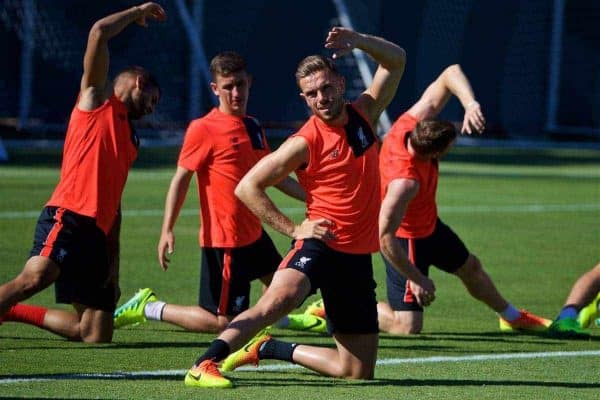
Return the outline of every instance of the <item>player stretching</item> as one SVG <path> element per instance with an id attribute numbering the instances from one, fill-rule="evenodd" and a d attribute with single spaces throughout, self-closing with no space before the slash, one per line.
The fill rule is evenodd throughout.
<path id="1" fill-rule="evenodd" d="M 198 360 L 185 377 L 185 385 L 207 387 L 231 387 L 231 382 L 220 374 L 216 364 L 228 357 L 223 363 L 222 370 L 230 370 L 247 363 L 258 363 L 260 359 L 276 359 L 294 362 L 323 374 L 336 377 L 371 379 L 374 373 L 378 341 L 377 313 L 371 254 L 378 250 L 377 217 L 379 206 L 378 144 L 373 128 L 383 110 L 393 98 L 404 69 L 405 53 L 400 47 L 383 39 L 342 28 L 333 28 L 327 36 L 325 47 L 339 51 L 334 58 L 357 47 L 372 56 L 379 65 L 370 86 L 351 104 L 344 101 L 344 79 L 337 71 L 331 59 L 320 56 L 310 56 L 301 61 L 296 72 L 296 79 L 302 95 L 313 115 L 302 128 L 271 154 L 260 161 L 241 181 L 235 192 L 245 204 L 265 222 L 294 239 L 292 248 L 275 274 L 271 284 L 255 306 L 236 317 Z M 259 335 L 248 345 L 241 347 L 263 328 L 275 322 L 299 305 L 306 297 L 317 290 L 321 290 L 336 348 L 292 344 L 273 339 L 268 335 Z M 265 192 L 267 187 L 277 184 L 294 170 L 307 195 L 307 219 L 297 226 L 275 206 Z"/>
<path id="2" fill-rule="evenodd" d="M 137 155 L 139 141 L 130 124 L 130 119 L 138 119 L 153 112 L 159 99 L 160 89 L 155 79 L 142 67 L 130 67 L 120 72 L 111 83 L 108 78 L 109 60 L 108 41 L 133 22 L 146 27 L 148 18 L 161 21 L 167 18 L 164 10 L 156 3 L 145 3 L 98 20 L 90 30 L 84 58 L 79 97 L 71 115 L 65 140 L 60 180 L 53 194 L 43 210 L 37 223 L 31 256 L 18 276 L 0 287 L 0 315 L 2 320 L 28 323 L 73 340 L 88 342 L 111 342 L 113 332 L 113 314 L 119 295 L 118 273 L 119 259 L 120 201 L 130 167 Z M 48 309 L 31 305 L 17 304 L 44 289 L 54 282 L 57 302 L 72 304 L 76 312 Z"/>
<path id="3" fill-rule="evenodd" d="M 455 128 L 450 122 L 432 119 L 439 114 L 453 94 L 459 99 L 465 110 L 462 132 L 482 132 L 485 126 L 485 120 L 468 81 L 459 65 L 452 65 L 444 70 L 436 80 L 432 82 L 415 104 L 397 119 L 383 142 L 380 158 L 383 197 L 379 219 L 380 241 L 387 272 L 387 290 L 389 303 L 378 303 L 380 330 L 391 333 L 419 333 L 423 325 L 423 307 L 431 304 L 435 297 L 435 286 L 428 276 L 429 266 L 433 265 L 458 277 L 473 297 L 489 306 L 500 315 L 500 329 L 504 331 L 517 330 L 545 330 L 550 321 L 514 307 L 503 298 L 475 255 L 469 252 L 459 237 L 439 219 L 435 200 L 438 178 L 438 163 L 451 147 L 457 135 Z"/>
<path id="4" fill-rule="evenodd" d="M 589 338 L 590 333 L 583 328 L 589 328 L 593 321 L 600 326 L 600 293 L 600 263 L 580 276 L 573 285 L 561 311 L 548 330 L 550 336 L 561 338 Z"/>
<path id="5" fill-rule="evenodd" d="M 264 132 L 258 121 L 246 113 L 252 78 L 246 69 L 246 61 L 237 53 L 229 51 L 218 54 L 211 60 L 210 69 L 212 77 L 211 88 L 220 103 L 206 115 L 191 122 L 187 130 L 176 170 L 167 193 L 161 236 L 158 245 L 158 261 L 163 270 L 167 271 L 175 245 L 174 227 L 187 193 L 192 176 L 196 173 L 201 213 L 201 225 L 199 236 L 202 255 L 199 305 L 181 305 L 159 301 L 149 288 L 141 290 L 115 312 L 115 328 L 143 322 L 149 319 L 172 323 L 191 331 L 219 333 L 236 315 L 249 308 L 250 282 L 258 278 L 267 285 L 282 259 L 269 236 L 262 228 L 260 220 L 234 195 L 235 188 L 244 175 L 263 157 L 270 152 Z M 298 183 L 289 177 L 277 185 L 280 190 L 300 200 L 304 200 L 304 192 Z M 312 317 L 325 330 L 325 320 Z"/>

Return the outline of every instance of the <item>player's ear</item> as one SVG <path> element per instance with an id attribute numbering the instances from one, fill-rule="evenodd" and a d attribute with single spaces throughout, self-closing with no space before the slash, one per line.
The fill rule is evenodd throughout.
<path id="1" fill-rule="evenodd" d="M 210 85 L 210 87 L 214 95 L 218 97 L 219 96 L 218 89 L 217 91 L 218 87 L 217 84 L 215 82 L 211 82 Z"/>
<path id="2" fill-rule="evenodd" d="M 140 75 L 136 75 L 135 81 L 135 85 L 140 91 L 143 90 L 144 86 L 144 84 L 143 77 Z"/>

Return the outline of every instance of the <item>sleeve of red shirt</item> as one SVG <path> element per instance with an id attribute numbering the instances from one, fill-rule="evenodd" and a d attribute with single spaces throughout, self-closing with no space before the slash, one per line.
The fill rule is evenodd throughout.
<path id="1" fill-rule="evenodd" d="M 182 167 L 191 171 L 198 171 L 206 161 L 210 153 L 211 143 L 210 136 L 207 131 L 207 127 L 199 121 L 197 120 L 191 122 L 186 131 L 183 145 L 181 149 L 178 162 L 178 166 Z"/>
<path id="2" fill-rule="evenodd" d="M 386 140 L 390 140 L 388 149 L 389 153 L 387 158 L 385 167 L 390 179 L 388 180 L 399 179 L 409 179 L 420 180 L 415 166 L 413 157 L 408 152 L 406 145 L 406 137 L 415 127 L 417 123 L 417 119 L 408 113 L 404 113 L 394 124 L 391 129 Z"/>

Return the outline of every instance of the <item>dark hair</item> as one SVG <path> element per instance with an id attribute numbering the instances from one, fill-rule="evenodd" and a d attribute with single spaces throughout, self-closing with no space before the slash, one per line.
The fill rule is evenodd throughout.
<path id="1" fill-rule="evenodd" d="M 217 75 L 224 76 L 228 76 L 235 73 L 246 70 L 246 62 L 244 58 L 238 53 L 233 51 L 225 51 L 218 54 L 211 60 L 210 67 L 210 72 L 213 80 L 216 80 Z"/>
<path id="2" fill-rule="evenodd" d="M 415 128 L 411 133 L 409 139 L 412 146 L 419 154 L 430 154 L 444 151 L 457 136 L 456 127 L 451 123 L 452 122 L 428 119 L 418 122 Z"/>
<path id="3" fill-rule="evenodd" d="M 128 66 L 122 69 L 116 76 L 114 80 L 115 82 L 121 77 L 125 75 L 132 76 L 141 76 L 143 79 L 145 84 L 157 88 L 159 92 L 159 96 L 161 93 L 161 89 L 159 84 L 157 80 L 154 75 L 144 68 L 136 65 L 131 65 L 133 66 Z"/>
<path id="4" fill-rule="evenodd" d="M 332 59 L 319 55 L 312 55 L 303 59 L 298 65 L 295 75 L 297 84 L 302 79 L 316 72 L 323 70 L 329 70 L 333 72 L 338 75 L 340 75 Z"/>

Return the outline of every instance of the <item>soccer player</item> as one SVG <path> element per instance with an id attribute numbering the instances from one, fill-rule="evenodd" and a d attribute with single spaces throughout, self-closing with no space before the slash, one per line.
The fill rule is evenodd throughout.
<path id="1" fill-rule="evenodd" d="M 109 59 L 108 42 L 133 22 L 146 27 L 148 19 L 163 21 L 166 17 L 165 11 L 157 4 L 149 2 L 108 16 L 97 21 L 90 30 L 83 62 L 83 70 L 77 102 L 71 114 L 65 141 L 60 180 L 37 223 L 33 248 L 21 274 L 0 287 L 0 315 L 2 320 L 28 323 L 76 341 L 93 342 L 111 342 L 113 330 L 113 313 L 119 296 L 118 263 L 120 216 L 120 201 L 130 167 L 137 155 L 139 141 L 130 124 L 130 119 L 138 119 L 153 112 L 161 93 L 155 79 L 142 67 L 131 67 L 121 71 L 111 83 L 108 79 Z M 57 310 L 18 303 L 46 288 L 54 282 L 57 302 L 71 304 L 76 312 Z"/>
<path id="2" fill-rule="evenodd" d="M 560 313 L 550 326 L 548 332 L 550 336 L 562 338 L 588 338 L 590 333 L 581 328 L 588 328 L 592 322 L 600 317 L 600 263 L 580 276 L 573 286 L 568 296 Z"/>
<path id="3" fill-rule="evenodd" d="M 300 130 L 290 137 L 274 152 L 262 159 L 242 180 L 236 189 L 236 195 L 262 220 L 293 239 L 292 248 L 274 275 L 272 282 L 256 305 L 237 316 L 190 369 L 185 378 L 186 385 L 205 387 L 231 387 L 232 383 L 219 372 L 216 364 L 224 360 L 222 367 L 226 372 L 246 363 L 258 363 L 260 359 L 278 359 L 296 363 L 325 375 L 337 377 L 373 379 L 378 340 L 377 313 L 371 254 L 378 250 L 377 217 L 379 206 L 378 144 L 373 128 L 382 112 L 394 96 L 405 67 L 405 53 L 402 48 L 384 39 L 337 27 L 329 31 L 324 47 L 335 50 L 334 59 L 356 48 L 370 54 L 379 65 L 370 85 L 353 103 L 346 103 L 344 78 L 337 71 L 331 59 L 316 55 L 302 59 L 295 75 L 301 96 L 313 114 Z M 317 290 L 321 290 L 336 347 L 330 348 L 286 343 L 261 334 L 256 335 L 250 344 L 241 347 L 263 328 L 275 322 L 299 305 L 306 297 Z M 279 210 L 266 194 L 264 189 L 278 183 L 292 171 L 296 172 L 300 183 L 306 191 L 307 218 L 298 226 Z"/>
<path id="4" fill-rule="evenodd" d="M 163 270 L 167 270 L 170 262 L 169 256 L 175 249 L 174 227 L 187 193 L 192 176 L 196 173 L 201 213 L 199 240 L 202 254 L 199 305 L 185 306 L 159 301 L 150 288 L 143 289 L 115 311 L 115 327 L 143 322 L 148 319 L 168 322 L 195 332 L 221 332 L 234 316 L 249 308 L 250 282 L 258 278 L 267 286 L 281 261 L 281 257 L 267 233 L 263 229 L 260 221 L 234 194 L 235 188 L 243 176 L 263 157 L 270 151 L 263 129 L 256 119 L 246 114 L 251 81 L 244 58 L 237 53 L 229 51 L 215 55 L 210 64 L 212 79 L 210 87 L 220 104 L 203 117 L 192 121 L 187 130 L 176 170 L 166 196 L 163 224 L 158 246 L 158 261 Z M 306 198 L 302 187 L 293 179 L 287 177 L 277 185 L 280 190 L 301 201 Z M 323 319 L 321 325 L 327 327 Z"/>
<path id="5" fill-rule="evenodd" d="M 388 304 L 383 302 L 378 303 L 379 326 L 382 331 L 395 334 L 419 333 L 423 328 L 423 307 L 430 305 L 435 298 L 435 285 L 428 275 L 430 265 L 457 276 L 463 283 L 471 295 L 500 314 L 500 330 L 545 330 L 550 321 L 514 307 L 504 299 L 476 256 L 469 252 L 459 237 L 438 217 L 435 197 L 438 179 L 438 163 L 454 143 L 457 133 L 452 123 L 435 119 L 453 94 L 459 99 L 465 110 L 461 133 L 483 132 L 485 125 L 485 119 L 468 80 L 458 64 L 446 68 L 428 87 L 417 102 L 406 112 L 399 117 L 384 140 L 380 156 L 380 167 L 383 197 L 379 219 L 379 230 L 381 250 L 386 265 Z"/>

